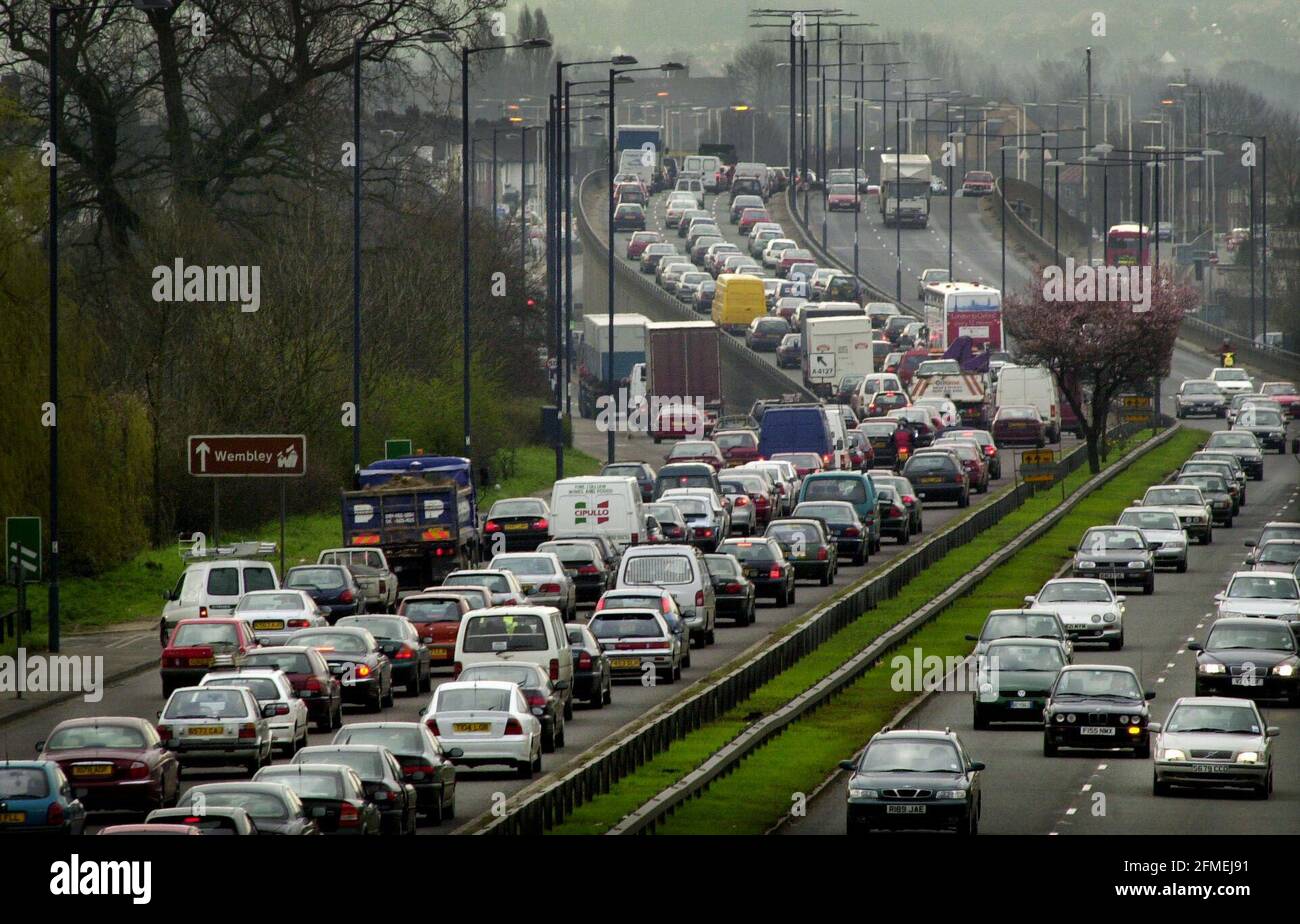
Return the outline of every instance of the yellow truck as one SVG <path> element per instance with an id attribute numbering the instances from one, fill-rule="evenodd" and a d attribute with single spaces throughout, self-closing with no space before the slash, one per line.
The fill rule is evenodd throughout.
<path id="1" fill-rule="evenodd" d="M 753 276 L 725 273 L 718 276 L 715 295 L 712 305 L 712 321 L 727 332 L 744 332 L 755 318 L 764 317 L 768 315 L 762 278 Z"/>

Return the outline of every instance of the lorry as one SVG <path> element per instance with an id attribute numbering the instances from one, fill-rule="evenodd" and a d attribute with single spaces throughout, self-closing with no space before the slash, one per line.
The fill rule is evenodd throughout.
<path id="1" fill-rule="evenodd" d="M 629 389 L 634 401 L 644 401 L 648 409 L 648 421 L 653 421 L 657 408 L 689 404 L 703 412 L 706 432 L 712 432 L 722 411 L 720 340 L 722 331 L 711 321 L 686 321 L 682 322 L 652 322 L 647 325 L 647 342 L 646 361 L 633 367 Z"/>
<path id="2" fill-rule="evenodd" d="M 663 153 L 663 126 L 648 124 L 625 124 L 616 126 L 615 148 L 619 155 L 620 172 L 634 172 L 640 176 L 648 189 L 656 192 L 656 178 L 660 175 Z M 635 159 L 626 155 L 635 151 Z"/>
<path id="3" fill-rule="evenodd" d="M 851 374 L 870 374 L 875 371 L 872 344 L 873 336 L 869 318 L 863 312 L 854 316 L 808 317 L 803 326 L 803 380 L 810 390 L 821 397 L 829 397 L 835 386 L 843 376 Z"/>
<path id="4" fill-rule="evenodd" d="M 321 550 L 316 563 L 345 566 L 350 570 L 362 594 L 362 609 L 367 612 L 393 612 L 397 601 L 398 582 L 396 574 L 391 570 L 383 550 L 379 548 L 363 548 L 352 547 Z"/>
<path id="5" fill-rule="evenodd" d="M 914 402 L 924 397 L 943 397 L 952 401 L 960 414 L 962 426 L 986 430 L 990 428 L 995 411 L 992 393 L 984 374 L 966 371 L 926 375 L 919 368 L 911 383 L 910 396 Z"/>
<path id="6" fill-rule="evenodd" d="M 931 161 L 927 154 L 881 154 L 881 181 L 878 199 L 882 218 L 886 226 L 890 226 L 896 219 L 902 225 L 926 226 L 929 218 Z"/>
<path id="7" fill-rule="evenodd" d="M 396 576 L 399 588 L 414 591 L 437 583 L 450 571 L 473 566 L 477 561 L 480 527 L 470 459 L 459 457 L 416 455 L 373 462 L 358 473 L 358 489 L 342 492 L 343 545 L 349 548 L 378 548 Z"/>
<path id="8" fill-rule="evenodd" d="M 612 373 L 608 372 L 610 322 L 607 314 L 584 315 L 581 342 L 578 359 L 579 405 L 580 415 L 587 418 L 597 417 L 599 399 L 606 394 L 616 394 L 628 381 L 634 366 L 646 361 L 646 329 L 650 322 L 644 315 L 633 313 L 615 313 L 614 318 L 614 345 Z M 607 374 L 612 376 L 612 382 L 606 379 Z"/>

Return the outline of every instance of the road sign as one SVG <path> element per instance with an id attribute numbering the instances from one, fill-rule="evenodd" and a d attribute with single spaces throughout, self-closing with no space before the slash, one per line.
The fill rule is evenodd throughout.
<path id="1" fill-rule="evenodd" d="M 41 517 L 7 517 L 5 535 L 5 572 L 9 580 L 17 582 L 18 567 L 23 568 L 23 580 L 27 582 L 39 582 L 42 578 L 42 560 Z"/>
<path id="2" fill-rule="evenodd" d="M 1049 465 L 1054 464 L 1055 458 L 1055 454 L 1053 450 L 1049 449 L 1031 449 L 1023 451 L 1022 458 L 1022 462 L 1024 466 L 1039 465 Z"/>
<path id="3" fill-rule="evenodd" d="M 188 439 L 188 468 L 191 475 L 198 477 L 303 477 L 306 469 L 306 444 L 304 435 L 264 435 L 191 435 Z"/>
<path id="4" fill-rule="evenodd" d="M 385 459 L 391 459 L 407 457 L 413 455 L 413 445 L 411 439 L 390 439 L 385 441 Z"/>
<path id="5" fill-rule="evenodd" d="M 1121 419 L 1126 422 L 1147 422 L 1151 420 L 1152 414 L 1152 397 L 1143 395 L 1122 395 L 1120 399 L 1123 412 Z"/>
<path id="6" fill-rule="evenodd" d="M 822 353 L 813 353 L 810 358 L 810 366 L 809 377 L 811 381 L 831 381 L 835 380 L 836 362 L 836 355 L 830 351 Z"/>
<path id="7" fill-rule="evenodd" d="M 1059 476 L 1059 469 L 1056 463 L 1054 450 L 1048 449 L 1031 449 L 1023 452 L 1021 459 L 1021 477 L 1025 482 L 1033 483 L 1052 484 Z"/>

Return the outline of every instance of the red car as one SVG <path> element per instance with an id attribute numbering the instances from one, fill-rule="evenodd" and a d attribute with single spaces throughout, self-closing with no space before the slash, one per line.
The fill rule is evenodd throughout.
<path id="1" fill-rule="evenodd" d="M 399 604 L 397 614 L 410 620 L 429 649 L 431 666 L 451 666 L 454 662 L 455 647 L 461 621 L 464 614 L 470 611 L 471 607 L 464 597 L 449 593 L 432 593 L 426 592 L 405 597 Z"/>
<path id="2" fill-rule="evenodd" d="M 727 463 L 719 444 L 712 440 L 685 440 L 676 444 L 665 459 L 668 463 L 691 462 L 701 462 L 710 465 L 715 471 L 719 471 L 725 467 Z"/>
<path id="3" fill-rule="evenodd" d="M 972 440 L 981 446 L 990 470 L 990 476 L 994 479 L 1001 479 L 1001 463 L 999 449 L 995 442 L 992 434 L 988 430 L 972 429 L 955 429 L 944 432 L 945 437 L 959 437 Z"/>
<path id="4" fill-rule="evenodd" d="M 758 435 L 752 430 L 742 429 L 720 431 L 714 434 L 713 440 L 721 450 L 727 466 L 735 466 L 759 459 L 758 444 Z"/>
<path id="5" fill-rule="evenodd" d="M 770 221 L 771 219 L 769 212 L 763 208 L 749 208 L 742 211 L 738 224 L 738 231 L 743 236 L 747 236 L 755 223 Z"/>
<path id="6" fill-rule="evenodd" d="M 174 753 L 164 748 L 156 728 L 144 718 L 111 716 L 67 719 L 57 724 L 46 740 L 37 743 L 41 758 L 56 762 L 73 787 L 75 796 L 90 810 L 113 809 L 149 810 L 174 806 L 179 795 L 180 764 Z"/>
<path id="7" fill-rule="evenodd" d="M 166 699 L 178 687 L 196 685 L 204 675 L 214 670 L 227 669 L 237 670 L 245 666 L 245 657 L 259 645 L 251 630 L 243 620 L 231 618 L 180 619 L 162 654 L 160 664 L 162 694 Z"/>
<path id="8" fill-rule="evenodd" d="M 650 432 L 656 444 L 665 439 L 698 438 L 705 434 L 708 419 L 700 409 L 687 405 L 665 405 L 660 407 L 656 416 L 650 426 Z"/>
<path id="9" fill-rule="evenodd" d="M 853 468 L 860 471 L 865 471 L 875 463 L 875 452 L 867 433 L 859 429 L 854 429 L 847 432 L 850 462 Z"/>
<path id="10" fill-rule="evenodd" d="M 1260 388 L 1260 394 L 1271 399 L 1276 402 L 1282 407 L 1284 414 L 1288 415 L 1293 419 L 1300 419 L 1300 394 L 1295 383 L 1289 382 L 1264 382 Z"/>
<path id="11" fill-rule="evenodd" d="M 861 200 L 854 185 L 847 184 L 845 185 L 835 185 L 830 188 L 827 197 L 827 211 L 833 211 L 860 211 Z"/>
<path id="12" fill-rule="evenodd" d="M 972 171 L 967 172 L 963 181 L 962 192 L 964 196 L 980 196 L 992 194 L 994 187 L 994 178 L 991 172 L 985 171 Z"/>
<path id="13" fill-rule="evenodd" d="M 663 237 L 661 233 L 656 231 L 635 231 L 631 236 L 627 246 L 626 255 L 628 259 L 639 259 L 646 246 L 652 243 L 663 243 Z"/>
<path id="14" fill-rule="evenodd" d="M 898 391 L 881 391 L 873 395 L 865 408 L 865 418 L 884 417 L 891 411 L 909 406 L 910 402 L 906 393 Z"/>
<path id="15" fill-rule="evenodd" d="M 307 707 L 309 719 L 315 723 L 318 731 L 332 731 L 342 726 L 342 686 L 340 678 L 334 675 L 321 652 L 309 646 L 288 645 L 261 647 L 249 654 L 245 661 L 245 668 L 269 668 L 283 671 L 297 695 Z"/>
<path id="16" fill-rule="evenodd" d="M 997 446 L 1024 445 L 1041 448 L 1046 445 L 1046 427 L 1036 407 L 1028 405 L 1024 406 L 1015 406 L 1010 405 L 999 408 L 992 425 L 992 435 Z"/>
<path id="17" fill-rule="evenodd" d="M 940 441 L 934 444 L 935 448 L 949 449 L 957 454 L 968 476 L 971 491 L 978 493 L 986 493 L 989 487 L 990 475 L 989 469 L 984 452 L 971 441 Z"/>
<path id="18" fill-rule="evenodd" d="M 794 452 L 790 453 L 777 453 L 772 456 L 772 461 L 788 461 L 794 466 L 797 476 L 801 478 L 824 470 L 824 464 L 820 456 L 815 453 L 807 452 Z"/>

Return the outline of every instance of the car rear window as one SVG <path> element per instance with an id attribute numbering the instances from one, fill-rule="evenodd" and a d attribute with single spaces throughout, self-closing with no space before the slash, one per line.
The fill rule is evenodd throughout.
<path id="1" fill-rule="evenodd" d="M 342 733 L 337 737 L 337 743 L 354 745 L 361 744 L 386 747 L 395 754 L 406 753 L 422 753 L 425 747 L 425 742 L 419 728 L 402 728 L 380 727 L 344 728 Z"/>
<path id="2" fill-rule="evenodd" d="M 905 467 L 905 476 L 910 478 L 914 473 L 928 473 L 951 472 L 956 469 L 957 465 L 951 458 L 939 455 L 915 456 L 908 461 Z"/>
<path id="3" fill-rule="evenodd" d="M 17 768 L 9 767 L 0 769 L 0 799 L 37 799 L 49 797 L 49 782 L 45 772 L 38 768 Z"/>
<path id="4" fill-rule="evenodd" d="M 302 611 L 304 607 L 303 599 L 296 593 L 259 593 L 247 594 L 241 598 L 236 607 L 236 612 L 259 611 Z"/>
<path id="5" fill-rule="evenodd" d="M 171 641 L 171 646 L 182 647 L 205 646 L 221 646 L 234 647 L 237 643 L 237 633 L 234 625 L 224 624 L 200 624 L 190 623 L 181 625 L 176 631 Z"/>
<path id="6" fill-rule="evenodd" d="M 443 582 L 449 585 L 481 585 L 487 587 L 494 593 L 508 593 L 510 589 L 509 580 L 502 575 L 493 575 L 478 573 L 458 574 L 449 575 Z"/>
<path id="7" fill-rule="evenodd" d="M 267 678 L 254 678 L 250 677 L 236 678 L 217 677 L 203 683 L 203 686 L 235 686 L 248 688 L 259 702 L 266 702 L 280 699 L 281 695 L 279 689 L 273 681 Z"/>
<path id="8" fill-rule="evenodd" d="M 342 748 L 310 748 L 299 752 L 292 761 L 293 764 L 339 764 L 350 767 L 364 780 L 376 780 L 384 777 L 381 755 L 377 752 L 366 750 L 357 750 Z"/>
<path id="9" fill-rule="evenodd" d="M 767 543 L 751 541 L 726 541 L 719 550 L 734 557 L 742 563 L 767 562 L 774 560 L 774 556 L 772 550 Z"/>
<path id="10" fill-rule="evenodd" d="M 664 632 L 657 620 L 648 616 L 626 616 L 597 614 L 589 625 L 589 627 L 597 639 L 638 638 L 663 638 Z"/>
<path id="11" fill-rule="evenodd" d="M 349 633 L 339 632 L 335 633 L 323 632 L 305 635 L 301 633 L 290 637 L 290 644 L 306 644 L 321 650 L 331 650 L 343 653 L 358 654 L 367 652 L 367 645 L 362 637 Z"/>
<path id="12" fill-rule="evenodd" d="M 272 570 L 264 567 L 251 567 L 243 569 L 245 592 L 252 591 L 274 589 L 276 585 Z"/>
<path id="13" fill-rule="evenodd" d="M 462 614 L 461 609 L 457 601 L 451 600 L 425 600 L 423 601 L 407 601 L 402 612 L 409 621 L 420 623 L 444 623 L 459 622 Z"/>
<path id="14" fill-rule="evenodd" d="M 118 748 L 127 749 L 142 748 L 146 746 L 145 737 L 138 728 L 120 725 L 81 725 L 56 730 L 46 744 L 46 750 L 64 750 L 84 748 Z"/>
<path id="15" fill-rule="evenodd" d="M 462 682 L 487 681 L 497 681 L 513 683 L 525 689 L 537 687 L 539 683 L 537 671 L 530 666 L 499 664 L 481 664 L 467 667 L 457 679 Z"/>
<path id="16" fill-rule="evenodd" d="M 164 714 L 164 718 L 171 719 L 193 718 L 197 719 L 244 718 L 247 714 L 247 706 L 242 696 L 237 692 L 227 689 L 200 689 L 174 693 Z"/>
<path id="17" fill-rule="evenodd" d="M 621 582 L 634 585 L 652 584 L 656 585 L 690 583 L 694 576 L 691 561 L 683 555 L 669 554 L 671 555 L 650 555 L 640 556 L 630 559 L 625 566 Z"/>
<path id="18" fill-rule="evenodd" d="M 471 618 L 465 628 L 464 651 L 470 653 L 486 653 L 502 651 L 545 651 L 548 647 L 544 623 L 540 616 L 531 614 L 494 615 Z"/>
<path id="19" fill-rule="evenodd" d="M 202 790 L 195 796 L 195 800 L 202 798 L 204 807 L 242 808 L 252 819 L 283 820 L 289 817 L 288 810 L 283 800 L 269 793 L 257 791 Z"/>
<path id="20" fill-rule="evenodd" d="M 297 588 L 317 587 L 323 589 L 330 589 L 343 586 L 344 582 L 341 569 L 335 568 L 310 568 L 308 569 L 295 569 L 291 571 L 286 582 L 287 586 Z"/>
<path id="21" fill-rule="evenodd" d="M 291 789 L 302 799 L 339 799 L 343 797 L 342 777 L 336 773 L 325 773 L 297 772 L 269 774 L 265 777 L 266 781 L 280 783 Z"/>
<path id="22" fill-rule="evenodd" d="M 565 564 L 592 564 L 595 560 L 595 554 L 591 549 L 578 546 L 559 546 L 549 549 Z"/>
<path id="23" fill-rule="evenodd" d="M 852 503 L 864 503 L 867 499 L 866 488 L 860 479 L 832 478 L 813 479 L 808 484 L 804 493 L 804 500 L 829 500 L 844 501 Z"/>
<path id="24" fill-rule="evenodd" d="M 511 697 L 509 690 L 494 688 L 465 687 L 449 689 L 441 687 L 437 692 L 434 713 L 478 711 L 509 712 Z"/>
<path id="25" fill-rule="evenodd" d="M 305 653 L 263 653 L 253 652 L 246 658 L 245 667 L 261 667 L 278 669 L 287 673 L 312 673 L 313 669 L 310 659 Z"/>

